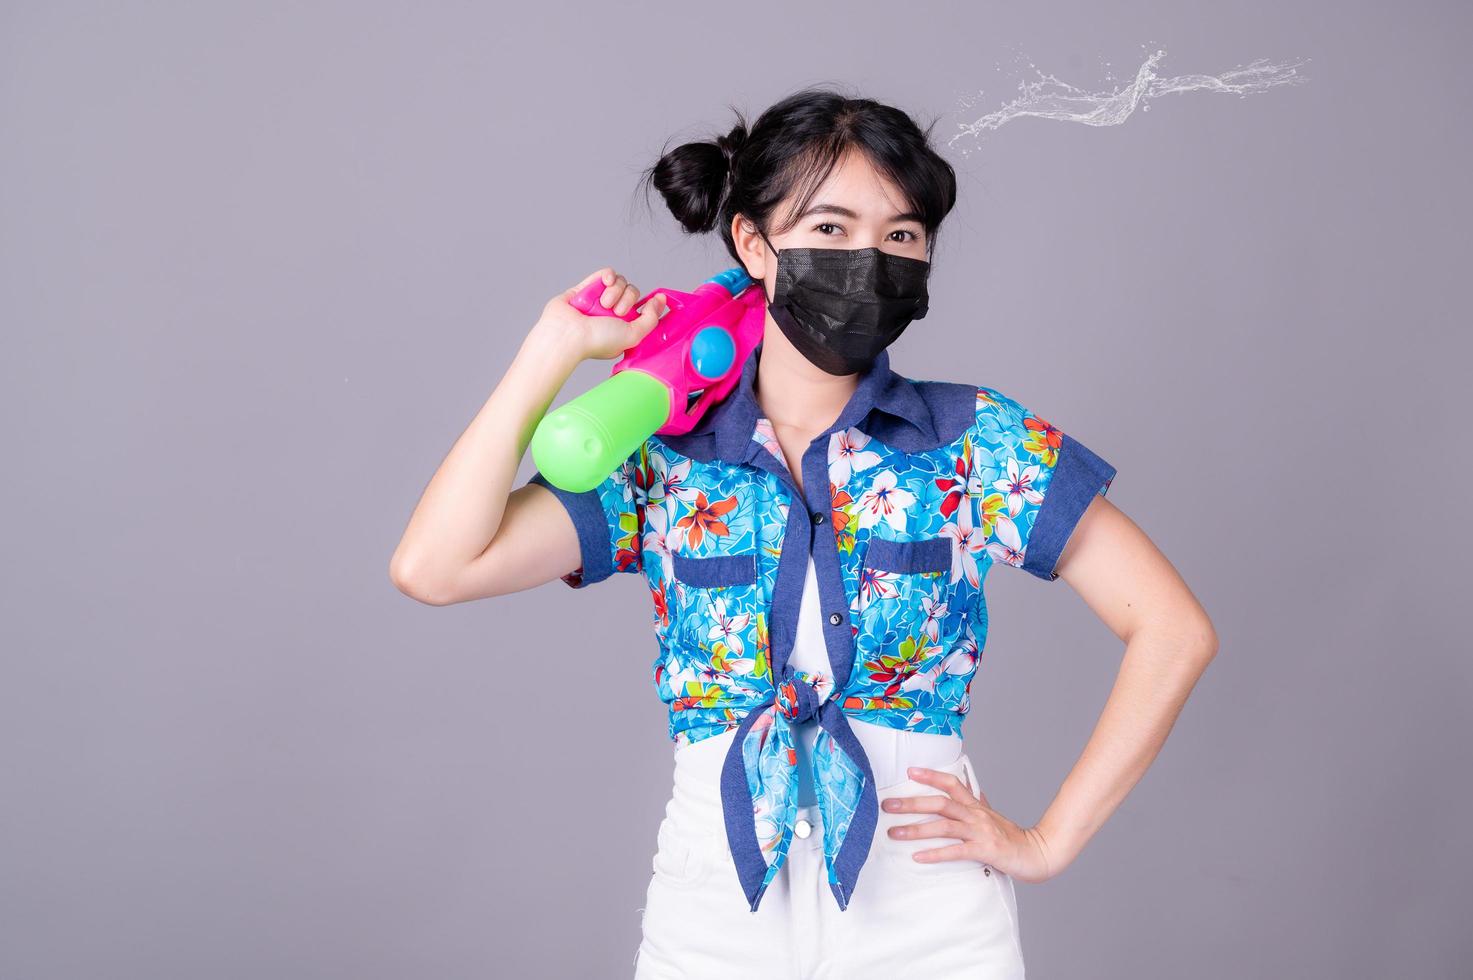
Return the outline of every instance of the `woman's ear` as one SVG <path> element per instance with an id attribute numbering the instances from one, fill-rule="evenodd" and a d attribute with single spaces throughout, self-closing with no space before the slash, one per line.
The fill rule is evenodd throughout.
<path id="1" fill-rule="evenodd" d="M 756 227 L 739 212 L 733 218 L 732 239 L 747 274 L 756 281 L 765 281 L 767 261 L 767 249 Z"/>

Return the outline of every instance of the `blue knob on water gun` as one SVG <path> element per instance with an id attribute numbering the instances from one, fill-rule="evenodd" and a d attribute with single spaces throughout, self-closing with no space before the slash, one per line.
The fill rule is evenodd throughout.
<path id="1" fill-rule="evenodd" d="M 718 326 L 708 326 L 699 331 L 691 340 L 689 351 L 690 365 L 694 372 L 708 382 L 715 381 L 725 376 L 733 365 L 736 351 L 734 339 L 726 329 Z"/>

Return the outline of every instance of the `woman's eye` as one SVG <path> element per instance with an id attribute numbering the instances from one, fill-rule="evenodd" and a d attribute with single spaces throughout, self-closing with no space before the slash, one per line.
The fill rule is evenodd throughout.
<path id="1" fill-rule="evenodd" d="M 892 234 L 897 234 L 910 237 L 899 240 L 907 243 L 919 240 L 920 236 L 913 231 L 902 229 L 898 229 Z M 841 229 L 840 225 L 825 222 L 814 226 L 814 230 L 818 231 L 826 237 L 830 236 L 830 232 L 823 229 Z"/>

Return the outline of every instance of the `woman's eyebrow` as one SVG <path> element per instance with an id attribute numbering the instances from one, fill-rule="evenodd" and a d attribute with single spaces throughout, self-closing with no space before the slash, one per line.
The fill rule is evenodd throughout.
<path id="1" fill-rule="evenodd" d="M 800 220 L 811 215 L 823 213 L 835 214 L 853 219 L 859 220 L 861 216 L 850 209 L 836 204 L 820 203 L 809 208 L 799 216 Z M 922 216 L 916 212 L 905 212 L 893 215 L 890 221 L 922 221 Z"/>

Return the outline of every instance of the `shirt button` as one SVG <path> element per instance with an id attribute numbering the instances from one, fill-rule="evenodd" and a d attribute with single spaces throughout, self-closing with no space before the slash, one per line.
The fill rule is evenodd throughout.
<path id="1" fill-rule="evenodd" d="M 799 818 L 795 823 L 794 828 L 794 832 L 797 837 L 806 839 L 811 834 L 812 826 L 808 820 Z"/>
<path id="2" fill-rule="evenodd" d="M 843 618 L 840 613 L 835 612 L 830 615 L 829 622 L 833 625 L 838 625 L 842 622 Z"/>
<path id="3" fill-rule="evenodd" d="M 813 525 L 819 525 L 824 522 L 825 518 L 824 514 L 821 512 L 816 512 L 811 515 Z"/>

